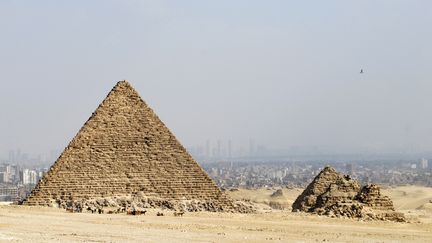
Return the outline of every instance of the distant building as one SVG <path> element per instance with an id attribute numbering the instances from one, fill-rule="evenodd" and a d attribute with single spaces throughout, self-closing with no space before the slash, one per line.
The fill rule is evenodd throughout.
<path id="1" fill-rule="evenodd" d="M 37 184 L 38 179 L 38 175 L 37 175 L 36 171 L 26 169 L 22 171 L 22 182 L 24 185 L 33 184 Z"/>
<path id="2" fill-rule="evenodd" d="M 0 185 L 0 201 L 14 201 L 18 200 L 18 188 L 15 186 L 8 186 Z"/>
<path id="3" fill-rule="evenodd" d="M 37 184 L 38 180 L 38 176 L 36 171 L 31 170 L 29 173 L 30 175 L 29 177 L 30 181 L 29 179 L 30 183 L 28 184 L 35 184 L 33 185 Z"/>
<path id="4" fill-rule="evenodd" d="M 428 167 L 428 160 L 424 158 L 422 158 L 420 162 L 420 168 L 423 169 L 427 169 Z"/>
<path id="5" fill-rule="evenodd" d="M 354 165 L 352 163 L 348 163 L 347 165 L 346 163 L 346 170 L 349 175 L 353 175 L 354 173 Z"/>
<path id="6" fill-rule="evenodd" d="M 252 139 L 250 139 L 249 142 L 249 156 L 251 156 L 255 155 L 255 141 Z"/>
<path id="7" fill-rule="evenodd" d="M 5 172 L 6 168 L 6 166 L 4 165 L 0 165 L 0 172 Z"/>
<path id="8" fill-rule="evenodd" d="M 10 179 L 9 178 L 9 173 L 5 172 L 0 172 L 0 183 L 9 183 Z"/>
<path id="9" fill-rule="evenodd" d="M 29 184 L 29 171 L 28 169 L 24 169 L 21 173 L 21 180 L 24 185 Z"/>
<path id="10" fill-rule="evenodd" d="M 205 152 L 205 156 L 208 158 L 212 157 L 211 156 L 210 141 L 208 140 L 206 141 Z"/>
<path id="11" fill-rule="evenodd" d="M 216 156 L 217 157 L 222 157 L 222 142 L 219 140 L 217 140 Z"/>
<path id="12" fill-rule="evenodd" d="M 228 140 L 228 156 L 227 154 L 228 158 L 232 158 L 232 141 L 230 140 Z"/>
<path id="13" fill-rule="evenodd" d="M 0 165 L 0 173 L 2 173 L 0 180 L 0 184 L 1 182 L 6 183 L 17 183 L 19 180 L 19 167 L 16 165 L 11 165 L 5 164 L 7 165 Z"/>

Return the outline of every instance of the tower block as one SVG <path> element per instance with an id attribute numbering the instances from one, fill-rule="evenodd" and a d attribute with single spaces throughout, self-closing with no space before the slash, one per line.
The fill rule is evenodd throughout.
<path id="1" fill-rule="evenodd" d="M 160 198 L 166 200 L 194 200 L 210 203 L 220 209 L 226 208 L 231 209 L 233 204 L 192 157 L 147 104 L 143 101 L 139 95 L 127 81 L 119 81 L 80 130 L 54 164 L 33 190 L 23 204 L 30 205 L 52 206 L 57 200 L 87 200 L 96 198 L 129 196 L 139 193 Z"/>

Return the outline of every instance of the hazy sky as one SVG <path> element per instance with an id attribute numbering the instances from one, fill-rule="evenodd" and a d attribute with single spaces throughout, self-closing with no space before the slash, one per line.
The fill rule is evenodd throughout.
<path id="1" fill-rule="evenodd" d="M 0 5 L 0 84 L 0 156 L 9 150 L 18 148 L 33 153 L 45 153 L 52 149 L 61 149 L 68 143 L 117 81 L 127 79 L 181 141 L 186 146 L 202 144 L 208 139 L 232 140 L 235 145 L 246 144 L 250 138 L 271 148 L 286 148 L 292 146 L 321 146 L 353 151 L 374 150 L 404 150 L 412 148 L 432 151 L 432 1 L 399 0 L 319 1 L 73 1 L 25 1 L 1 0 Z M 365 74 L 358 74 L 362 67 Z"/>

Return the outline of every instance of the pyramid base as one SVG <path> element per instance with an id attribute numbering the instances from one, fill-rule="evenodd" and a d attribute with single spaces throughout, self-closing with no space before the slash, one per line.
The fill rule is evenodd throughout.
<path id="1" fill-rule="evenodd" d="M 142 193 L 138 193 L 134 195 L 106 197 L 75 200 L 65 199 L 53 199 L 35 204 L 23 203 L 26 205 L 33 206 L 33 205 L 54 207 L 65 209 L 70 212 L 99 213 L 123 213 L 134 214 L 140 212 L 144 212 L 148 209 L 157 209 L 170 210 L 178 212 L 201 212 L 199 211 L 216 212 L 243 213 L 252 213 L 256 211 L 253 206 L 240 202 L 232 202 L 226 198 L 222 198 L 219 200 L 179 199 L 166 199 L 155 196 L 147 196 Z"/>

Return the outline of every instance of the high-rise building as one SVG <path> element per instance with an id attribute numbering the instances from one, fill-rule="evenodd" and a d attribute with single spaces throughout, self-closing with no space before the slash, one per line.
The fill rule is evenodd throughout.
<path id="1" fill-rule="evenodd" d="M 21 171 L 21 175 L 20 176 L 21 180 L 24 185 L 29 184 L 29 177 L 28 173 L 29 175 L 28 171 L 30 170 L 26 169 L 23 169 L 25 170 Z"/>
<path id="2" fill-rule="evenodd" d="M 6 172 L 0 172 L 0 183 L 7 183 L 8 181 L 8 173 Z"/>
<path id="3" fill-rule="evenodd" d="M 30 170 L 29 173 L 29 181 L 30 183 L 28 184 L 35 184 L 33 185 L 37 184 L 38 180 L 37 172 L 33 170 Z"/>
<path id="4" fill-rule="evenodd" d="M 0 168 L 0 172 L 4 172 L 11 173 L 11 166 L 7 164 L 3 165 L 1 165 Z"/>
<path id="5" fill-rule="evenodd" d="M 10 165 L 3 165 L 1 166 L 0 167 L 0 183 L 11 183 L 13 179 L 12 168 Z"/>
<path id="6" fill-rule="evenodd" d="M 205 156 L 208 158 L 211 157 L 210 145 L 210 141 L 208 139 L 206 142 L 205 152 Z"/>
<path id="7" fill-rule="evenodd" d="M 217 157 L 222 157 L 222 144 L 220 140 L 217 140 L 217 151 L 216 149 L 217 153 Z"/>
<path id="8" fill-rule="evenodd" d="M 13 164 L 21 162 L 22 159 L 23 161 L 22 153 L 21 155 L 21 150 L 19 149 L 15 150 L 17 151 L 11 150 L 9 152 L 9 163 L 13 163 Z M 27 155 L 26 155 L 27 157 L 29 156 Z"/>
<path id="9" fill-rule="evenodd" d="M 18 188 L 15 186 L 0 185 L 0 201 L 14 201 L 18 200 Z"/>
<path id="10" fill-rule="evenodd" d="M 422 158 L 420 162 L 420 165 L 421 169 L 427 169 L 428 167 L 428 160 L 424 158 Z"/>
<path id="11" fill-rule="evenodd" d="M 232 141 L 230 140 L 228 140 L 228 151 L 226 152 L 228 152 L 227 156 L 229 157 L 227 158 L 232 158 Z"/>
<path id="12" fill-rule="evenodd" d="M 249 142 L 249 156 L 253 156 L 255 153 L 255 141 L 252 139 L 250 139 Z"/>
<path id="13" fill-rule="evenodd" d="M 10 170 L 9 168 L 10 174 L 10 179 L 12 183 L 15 183 L 19 181 L 19 167 L 18 165 L 17 165 L 10 166 Z"/>
<path id="14" fill-rule="evenodd" d="M 354 165 L 352 163 L 348 163 L 347 165 L 346 163 L 346 171 L 349 175 L 353 175 L 354 173 Z"/>
<path id="15" fill-rule="evenodd" d="M 10 150 L 9 153 L 9 158 L 8 159 L 9 163 L 14 163 L 15 161 L 15 152 L 12 150 Z"/>
<path id="16" fill-rule="evenodd" d="M 22 183 L 25 185 L 32 184 L 36 184 L 38 180 L 38 177 L 36 172 L 37 171 L 26 169 L 22 171 Z"/>

